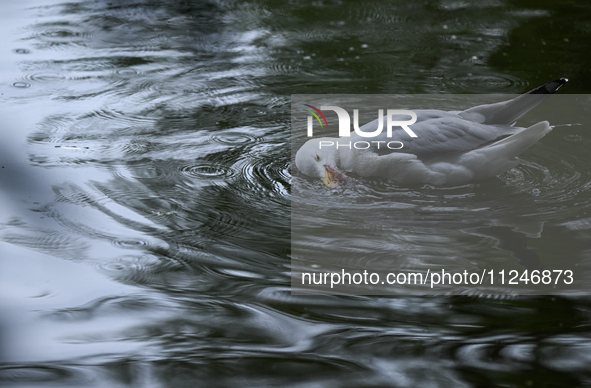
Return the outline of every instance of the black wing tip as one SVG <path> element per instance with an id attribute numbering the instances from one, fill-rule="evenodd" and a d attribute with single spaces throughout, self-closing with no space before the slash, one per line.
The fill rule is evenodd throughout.
<path id="1" fill-rule="evenodd" d="M 533 90 L 528 93 L 530 94 L 552 94 L 559 90 L 562 86 L 568 82 L 568 78 L 560 78 L 560 79 L 550 82 Z"/>

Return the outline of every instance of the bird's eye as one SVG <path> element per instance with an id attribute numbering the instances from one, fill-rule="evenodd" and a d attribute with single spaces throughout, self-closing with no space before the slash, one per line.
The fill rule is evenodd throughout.
<path id="1" fill-rule="evenodd" d="M 315 159 L 318 163 L 320 161 L 320 157 L 317 153 L 315 156 Z"/>

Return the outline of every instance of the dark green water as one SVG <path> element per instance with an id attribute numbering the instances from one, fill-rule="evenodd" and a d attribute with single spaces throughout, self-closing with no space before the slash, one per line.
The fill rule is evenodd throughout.
<path id="1" fill-rule="evenodd" d="M 482 2 L 292 1 L 177 1 L 49 1 L 33 0 L 0 4 L 0 140 L 0 385 L 8 387 L 192 387 L 196 386 L 367 387 L 554 387 L 591 385 L 591 305 L 589 297 L 328 297 L 290 295 L 290 193 L 291 187 L 290 94 L 450 94 L 521 93 L 562 76 L 571 80 L 560 92 L 585 95 L 591 91 L 591 6 L 584 2 L 486 1 Z M 536 222 L 551 225 L 540 234 L 523 232 L 516 248 L 502 244 L 510 228 L 490 230 L 479 246 L 470 245 L 469 255 L 477 257 L 481 249 L 509 258 L 524 250 L 549 260 L 569 259 L 573 251 L 585 266 L 591 257 L 591 229 L 588 162 L 589 127 L 585 125 L 550 134 L 523 156 L 523 164 L 499 177 L 445 194 L 432 188 L 416 188 L 406 203 L 421 195 L 433 208 L 444 197 L 456 207 L 477 207 L 483 193 L 503 193 L 498 200 L 485 198 L 491 212 L 481 212 L 482 221 L 498 216 L 503 209 L 519 218 L 536 203 L 543 209 L 532 215 Z M 451 212 L 421 208 L 406 218 L 426 216 L 452 231 L 462 222 Z M 418 236 L 397 242 L 411 253 L 414 244 L 442 249 L 445 235 Z M 369 192 L 387 192 L 392 187 L 375 181 Z M 323 190 L 309 182 L 305 190 Z"/>

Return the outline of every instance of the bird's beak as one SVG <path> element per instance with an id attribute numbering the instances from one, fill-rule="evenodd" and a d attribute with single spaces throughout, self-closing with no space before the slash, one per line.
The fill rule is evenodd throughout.
<path id="1" fill-rule="evenodd" d="M 332 167 L 328 165 L 325 165 L 325 177 L 321 178 L 325 185 L 329 187 L 334 187 L 338 186 L 338 181 L 345 181 L 351 179 L 343 173 Z"/>
<path id="2" fill-rule="evenodd" d="M 334 170 L 329 167 L 330 166 L 325 166 L 325 177 L 321 178 L 325 185 L 332 188 L 337 186 L 339 184 L 335 181 L 334 176 L 335 178 Z"/>

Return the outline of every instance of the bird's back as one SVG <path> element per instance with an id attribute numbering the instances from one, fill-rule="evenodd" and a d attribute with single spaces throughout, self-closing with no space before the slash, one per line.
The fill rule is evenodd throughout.
<path id="1" fill-rule="evenodd" d="M 439 110 L 414 110 L 417 116 L 417 121 L 409 127 L 418 137 L 410 137 L 402 127 L 393 127 L 391 137 L 387 137 L 387 117 L 383 117 L 383 129 L 380 135 L 369 138 L 362 137 L 355 133 L 351 135 L 351 142 L 366 141 L 372 146 L 366 151 L 375 153 L 381 156 L 393 153 L 406 153 L 416 155 L 422 159 L 430 159 L 450 153 L 460 153 L 476 149 L 488 145 L 518 132 L 523 128 L 516 128 L 509 125 L 487 125 L 466 119 L 454 112 L 447 112 Z M 366 133 L 377 129 L 379 121 L 375 120 L 359 128 Z M 394 149 L 387 147 L 387 143 L 393 141 L 402 143 L 402 148 Z M 402 115 L 393 115 L 393 120 L 405 121 L 409 117 Z"/>

